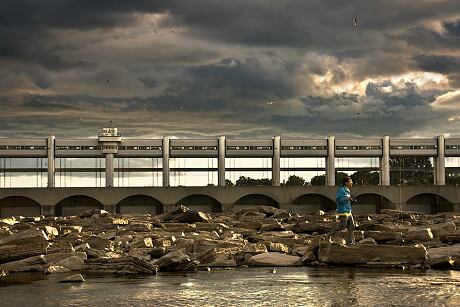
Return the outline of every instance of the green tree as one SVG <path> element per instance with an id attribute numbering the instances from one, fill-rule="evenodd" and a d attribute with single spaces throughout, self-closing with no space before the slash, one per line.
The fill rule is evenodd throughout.
<path id="1" fill-rule="evenodd" d="M 325 185 L 325 175 L 318 175 L 320 176 L 315 176 L 311 179 L 310 184 L 313 185 Z"/>
<path id="2" fill-rule="evenodd" d="M 290 186 L 301 186 L 305 185 L 305 179 L 301 177 L 294 175 L 290 175 L 285 185 Z"/>
<path id="3" fill-rule="evenodd" d="M 249 178 L 251 177 L 240 176 L 238 180 L 236 181 L 235 186 L 253 186 L 268 185 L 272 185 L 272 180 L 267 178 L 257 179 Z"/>
<path id="4" fill-rule="evenodd" d="M 378 185 L 379 183 L 379 173 L 377 172 L 362 171 L 358 171 L 350 175 L 350 176 L 355 184 L 360 185 L 363 183 L 366 184 L 374 185 Z"/>
<path id="5" fill-rule="evenodd" d="M 390 184 L 395 185 L 402 183 L 403 184 L 425 184 L 434 182 L 433 171 L 433 167 L 428 157 L 399 157 L 390 159 Z"/>
<path id="6" fill-rule="evenodd" d="M 227 179 L 225 181 L 225 186 L 230 186 L 230 187 L 234 186 L 234 184 L 231 180 Z"/>

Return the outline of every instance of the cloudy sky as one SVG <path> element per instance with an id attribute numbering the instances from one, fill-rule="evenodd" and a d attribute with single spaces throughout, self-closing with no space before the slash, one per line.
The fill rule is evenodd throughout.
<path id="1" fill-rule="evenodd" d="M 52 132 L 58 137 L 93 137 L 111 118 L 125 137 L 158 137 L 164 135 L 193 138 L 203 138 L 225 135 L 232 138 L 260 138 L 280 135 L 285 138 L 324 137 L 328 135 L 373 137 L 387 134 L 393 137 L 433 136 L 442 133 L 460 137 L 460 6 L 457 0 L 352 0 L 284 0 L 231 0 L 130 0 L 0 0 L 0 136 L 43 137 Z"/>

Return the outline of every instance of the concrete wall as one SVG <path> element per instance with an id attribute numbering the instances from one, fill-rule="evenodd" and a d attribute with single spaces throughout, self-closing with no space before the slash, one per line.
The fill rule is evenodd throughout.
<path id="1" fill-rule="evenodd" d="M 337 187 L 319 186 L 284 186 L 280 187 L 268 186 L 258 186 L 256 187 L 153 187 L 103 188 L 8 188 L 0 189 L 0 198 L 3 207 L 15 206 L 15 202 L 7 198 L 11 196 L 22 196 L 34 201 L 42 206 L 42 213 L 48 215 L 59 214 L 69 214 L 83 209 L 104 207 L 116 212 L 117 205 L 128 197 L 138 195 L 145 195 L 151 202 L 132 204 L 136 206 L 145 206 L 152 205 L 158 208 L 161 203 L 163 212 L 170 212 L 182 201 L 199 209 L 215 211 L 218 205 L 225 211 L 233 211 L 243 206 L 256 205 L 271 205 L 293 211 L 307 212 L 314 211 L 328 203 L 334 203 Z M 355 205 L 356 210 L 373 211 L 382 208 L 405 209 L 408 202 L 409 206 L 421 202 L 411 199 L 418 195 L 425 194 L 438 195 L 442 201 L 437 203 L 432 211 L 448 211 L 453 210 L 460 211 L 460 190 L 458 186 L 427 186 L 367 186 L 361 191 L 361 195 L 372 194 L 383 197 L 385 201 L 376 203 L 375 199 L 362 197 L 362 207 L 358 207 L 359 203 Z M 129 210 L 129 204 L 121 204 L 128 207 L 122 209 L 118 206 L 118 212 Z M 431 197 L 429 201 L 430 206 L 434 206 Z M 351 192 L 360 189 L 356 185 Z M 315 195 L 321 195 L 320 201 Z"/>

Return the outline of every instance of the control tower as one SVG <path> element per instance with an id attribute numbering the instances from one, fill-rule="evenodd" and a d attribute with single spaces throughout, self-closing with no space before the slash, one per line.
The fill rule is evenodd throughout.
<path id="1" fill-rule="evenodd" d="M 112 187 L 113 185 L 114 171 L 114 167 L 113 163 L 114 159 L 114 154 L 116 154 L 118 150 L 118 144 L 121 143 L 122 139 L 120 134 L 118 134 L 118 130 L 113 124 L 110 120 L 110 127 L 102 128 L 101 132 L 98 135 L 98 141 L 101 145 L 102 152 L 105 156 L 106 168 L 106 187 Z"/>

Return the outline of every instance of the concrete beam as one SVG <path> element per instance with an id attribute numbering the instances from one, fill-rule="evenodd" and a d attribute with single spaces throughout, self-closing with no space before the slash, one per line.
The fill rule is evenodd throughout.
<path id="1" fill-rule="evenodd" d="M 53 135 L 49 135 L 47 139 L 47 148 L 48 168 L 47 172 L 48 178 L 48 182 L 47 186 L 50 187 L 55 187 L 55 157 L 54 153 L 55 149 L 55 138 Z"/>
<path id="2" fill-rule="evenodd" d="M 326 169 L 326 185 L 329 186 L 334 186 L 335 184 L 335 137 L 330 135 L 327 139 L 327 148 Z"/>
<path id="3" fill-rule="evenodd" d="M 220 136 L 218 140 L 218 186 L 225 186 L 225 159 L 226 141 L 225 136 Z"/>
<path id="4" fill-rule="evenodd" d="M 445 140 L 444 135 L 440 135 L 436 137 L 437 141 L 437 151 L 438 153 L 434 160 L 435 172 L 434 179 L 435 185 L 445 185 Z"/>
<path id="5" fill-rule="evenodd" d="M 389 136 L 383 136 L 382 139 L 382 157 L 379 158 L 380 169 L 379 170 L 379 184 L 385 186 L 389 186 L 390 184 L 390 162 L 389 164 L 390 158 L 390 143 Z"/>
<path id="6" fill-rule="evenodd" d="M 112 153 L 106 153 L 105 155 L 106 169 L 105 167 L 106 177 L 106 182 L 105 186 L 108 187 L 113 187 L 114 175 L 114 167 L 113 163 L 114 159 L 114 154 Z"/>
<path id="7" fill-rule="evenodd" d="M 163 187 L 169 187 L 170 185 L 170 169 L 169 165 L 170 149 L 170 139 L 168 136 L 164 136 L 166 137 L 163 137 L 162 152 L 163 154 L 162 159 L 163 175 L 162 173 L 163 183 Z"/>
<path id="8" fill-rule="evenodd" d="M 280 186 L 280 165 L 281 145 L 281 140 L 280 136 L 275 136 L 273 139 L 273 148 L 272 169 L 272 185 L 275 186 Z"/>

